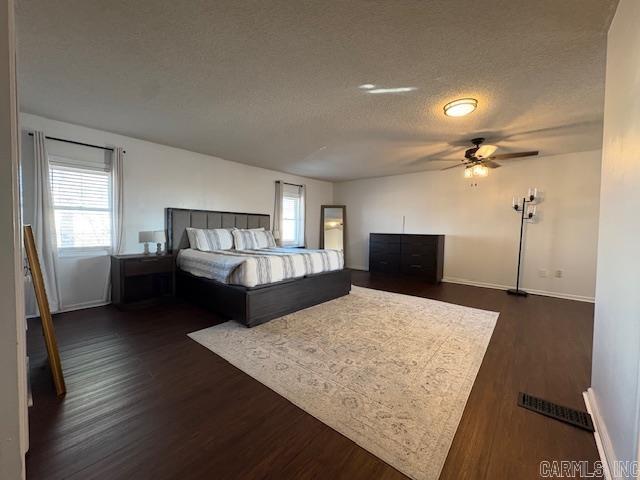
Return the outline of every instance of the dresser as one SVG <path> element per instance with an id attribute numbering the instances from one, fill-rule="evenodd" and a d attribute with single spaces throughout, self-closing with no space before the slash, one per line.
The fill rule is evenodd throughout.
<path id="1" fill-rule="evenodd" d="M 393 234 L 381 233 L 371 233 L 369 243 L 369 271 L 417 276 L 431 283 L 439 283 L 443 275 L 444 253 L 444 245 L 445 239 L 444 235 Z"/>
<path id="2" fill-rule="evenodd" d="M 174 282 L 175 256 L 170 254 L 156 255 L 134 254 L 130 255 L 115 255 L 111 256 L 112 303 L 120 308 L 139 306 L 155 303 L 160 300 L 171 298 L 174 294 Z"/>

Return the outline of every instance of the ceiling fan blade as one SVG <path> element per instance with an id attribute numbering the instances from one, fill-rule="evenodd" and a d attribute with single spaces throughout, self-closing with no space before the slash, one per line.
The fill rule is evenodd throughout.
<path id="1" fill-rule="evenodd" d="M 530 151 L 526 152 L 521 152 L 502 154 L 495 155 L 488 158 L 488 160 L 502 160 L 516 158 L 532 156 L 536 156 L 540 152 L 536 151 Z"/>
<path id="2" fill-rule="evenodd" d="M 466 166 L 466 163 L 459 163 L 459 164 L 447 167 L 441 169 L 441 171 L 452 169 L 461 166 Z"/>
<path id="3" fill-rule="evenodd" d="M 411 166 L 424 164 L 426 162 L 455 161 L 459 161 L 459 159 L 454 160 L 441 158 L 445 155 L 449 154 L 453 147 L 449 147 L 437 152 L 432 154 L 425 155 L 410 161 L 406 164 Z"/>
<path id="4" fill-rule="evenodd" d="M 475 154 L 475 157 L 480 158 L 488 158 L 492 156 L 498 148 L 497 146 L 493 145 L 481 145 Z"/>
<path id="5" fill-rule="evenodd" d="M 429 156 L 423 156 L 411 161 L 407 163 L 408 166 L 412 166 L 421 165 L 425 166 L 432 162 L 459 162 L 459 160 L 436 158 Z"/>
<path id="6" fill-rule="evenodd" d="M 491 169 L 493 169 L 501 167 L 502 166 L 498 163 L 494 161 L 490 160 L 485 160 L 481 163 Z"/>

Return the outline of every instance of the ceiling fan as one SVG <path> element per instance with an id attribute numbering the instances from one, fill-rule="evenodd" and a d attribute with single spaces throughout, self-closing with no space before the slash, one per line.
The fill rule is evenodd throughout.
<path id="1" fill-rule="evenodd" d="M 465 166 L 465 170 L 464 174 L 465 178 L 470 178 L 476 176 L 487 177 L 489 169 L 499 168 L 502 165 L 495 160 L 504 160 L 538 155 L 538 151 L 519 152 L 494 155 L 498 147 L 494 145 L 484 144 L 485 138 L 475 138 L 470 141 L 475 146 L 465 151 L 465 159 L 459 164 L 441 169 L 446 170 L 461 166 Z"/>

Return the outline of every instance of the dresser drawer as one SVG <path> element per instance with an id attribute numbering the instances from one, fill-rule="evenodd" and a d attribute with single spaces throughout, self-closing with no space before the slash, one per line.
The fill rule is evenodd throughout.
<path id="1" fill-rule="evenodd" d="M 424 244 L 412 243 L 403 243 L 401 247 L 402 255 L 408 257 L 435 257 L 436 253 L 436 245 L 429 243 Z"/>
<path id="2" fill-rule="evenodd" d="M 435 260 L 435 249 L 423 248 L 421 249 L 416 249 L 407 251 L 406 249 L 402 249 L 402 259 L 403 263 L 427 263 L 432 264 Z"/>
<path id="3" fill-rule="evenodd" d="M 173 269 L 173 257 L 151 257 L 143 258 L 127 259 L 124 263 L 124 276 L 133 276 L 144 275 L 167 272 L 171 272 Z"/>
<path id="4" fill-rule="evenodd" d="M 390 244 L 395 243 L 400 244 L 402 235 L 398 234 L 382 234 L 370 233 L 370 242 L 383 243 Z"/>
<path id="5" fill-rule="evenodd" d="M 377 254 L 375 255 L 370 255 L 370 260 L 369 271 L 374 272 L 379 272 L 396 273 L 400 271 L 400 255 Z"/>
<path id="6" fill-rule="evenodd" d="M 438 238 L 437 236 L 409 235 L 403 235 L 402 242 L 403 248 L 421 246 L 428 246 L 436 249 Z"/>
<path id="7" fill-rule="evenodd" d="M 403 260 L 401 269 L 402 273 L 413 275 L 417 275 L 430 278 L 435 276 L 436 269 L 432 262 L 417 262 L 405 261 Z"/>
<path id="8" fill-rule="evenodd" d="M 370 244 L 370 255 L 401 255 L 401 243 L 392 243 L 376 242 L 372 241 Z"/>

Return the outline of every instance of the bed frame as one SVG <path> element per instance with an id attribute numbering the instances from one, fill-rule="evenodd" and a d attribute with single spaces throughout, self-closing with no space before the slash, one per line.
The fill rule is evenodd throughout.
<path id="1" fill-rule="evenodd" d="M 207 308 L 224 317 L 236 320 L 248 327 L 254 326 L 284 315 L 349 294 L 351 287 L 351 276 L 348 270 L 333 271 L 251 288 L 225 284 L 198 276 L 176 269 L 176 289 L 177 295 Z M 189 247 L 186 227 L 205 228 L 270 228 L 270 216 L 266 214 L 258 214 L 172 208 L 166 208 L 167 251 L 176 254 L 180 249 Z"/>

